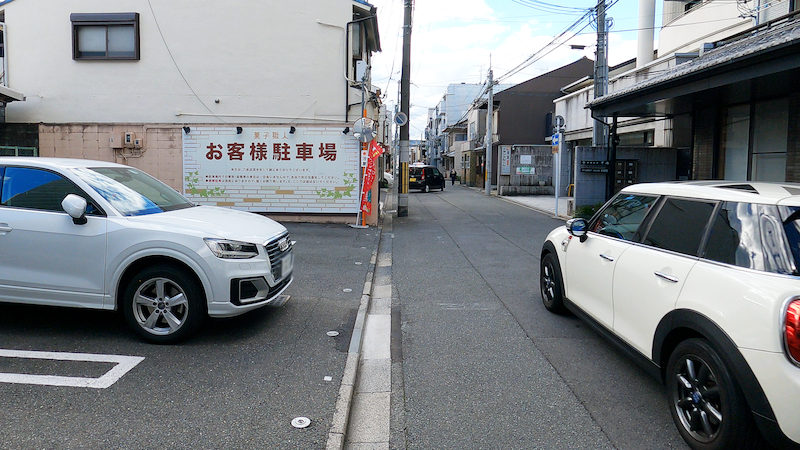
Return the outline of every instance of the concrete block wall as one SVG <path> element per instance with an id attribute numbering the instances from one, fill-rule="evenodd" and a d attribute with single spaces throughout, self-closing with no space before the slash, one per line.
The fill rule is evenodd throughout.
<path id="1" fill-rule="evenodd" d="M 75 158 L 114 162 L 129 165 L 145 171 L 182 193 L 182 178 L 180 153 L 181 131 L 180 126 L 157 126 L 113 124 L 39 124 L 39 154 L 43 157 Z M 121 148 L 125 132 L 133 132 L 137 138 L 142 139 L 142 149 Z"/>

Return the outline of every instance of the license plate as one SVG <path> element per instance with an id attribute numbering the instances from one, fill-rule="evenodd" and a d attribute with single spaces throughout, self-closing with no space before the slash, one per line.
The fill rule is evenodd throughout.
<path id="1" fill-rule="evenodd" d="M 292 272 L 293 266 L 293 255 L 294 254 L 290 253 L 281 259 L 281 280 L 287 276 Z"/>
<path id="2" fill-rule="evenodd" d="M 413 178 L 409 178 L 410 183 L 411 182 L 415 182 L 416 180 L 416 178 L 412 177 Z"/>

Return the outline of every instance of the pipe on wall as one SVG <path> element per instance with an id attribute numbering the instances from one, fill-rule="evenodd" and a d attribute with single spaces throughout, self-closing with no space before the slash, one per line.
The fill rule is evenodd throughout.
<path id="1" fill-rule="evenodd" d="M 636 68 L 639 68 L 653 61 L 654 47 L 655 4 L 655 0 L 639 0 L 638 5 L 638 23 Z"/>

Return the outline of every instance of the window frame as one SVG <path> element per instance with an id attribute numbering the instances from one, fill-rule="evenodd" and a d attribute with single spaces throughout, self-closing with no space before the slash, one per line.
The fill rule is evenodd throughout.
<path id="1" fill-rule="evenodd" d="M 637 242 L 645 247 L 674 254 L 697 259 L 701 259 L 705 249 L 713 221 L 721 205 L 722 201 L 714 199 L 710 199 L 690 197 L 685 197 L 673 195 L 661 195 L 659 199 L 652 209 L 649 215 L 643 223 L 638 232 Z M 669 249 L 658 247 L 645 243 L 646 238 L 650 232 L 653 224 L 663 208 L 665 204 L 669 199 L 710 203 L 714 204 L 712 211 L 709 217 L 706 221 L 697 249 L 693 255 Z"/>
<path id="2" fill-rule="evenodd" d="M 140 60 L 140 42 L 139 19 L 139 13 L 71 13 L 70 17 L 72 32 L 72 58 L 77 61 L 92 60 L 99 60 L 136 61 Z M 80 28 L 89 26 L 105 27 L 106 33 L 106 47 L 104 56 L 81 56 L 78 49 L 79 45 L 78 33 Z M 134 33 L 134 56 L 108 56 L 108 26 L 132 26 Z"/>
<path id="3" fill-rule="evenodd" d="M 660 208 L 660 204 L 665 196 L 660 194 L 643 193 L 635 192 L 618 192 L 601 207 L 597 210 L 587 222 L 587 231 L 595 235 L 618 240 L 630 243 L 640 243 L 647 230 L 655 214 Z M 619 238 L 608 234 L 592 231 L 598 220 L 600 220 L 602 214 L 618 197 L 624 195 L 629 195 L 653 197 L 654 199 L 653 203 L 644 216 L 638 226 L 631 239 Z"/>
<path id="4" fill-rule="evenodd" d="M 86 215 L 92 217 L 107 217 L 105 210 L 99 205 L 97 201 L 71 179 L 63 174 L 57 171 L 42 167 L 19 165 L 6 165 L 0 167 L 0 208 L 6 208 L 42 212 L 67 214 L 63 209 L 59 210 L 54 210 L 16 206 L 7 206 L 2 203 L 2 191 L 4 184 L 4 180 L 6 169 L 10 168 L 38 170 L 55 174 L 68 182 L 74 187 L 78 195 L 82 197 L 86 200 L 88 210 L 88 205 L 92 205 L 96 211 L 91 213 L 87 211 Z"/>

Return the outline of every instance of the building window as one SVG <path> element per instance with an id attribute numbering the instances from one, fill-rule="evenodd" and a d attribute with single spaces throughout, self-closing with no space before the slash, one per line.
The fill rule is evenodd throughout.
<path id="1" fill-rule="evenodd" d="M 72 23 L 73 59 L 78 60 L 139 60 L 139 13 L 74 13 L 69 16 Z"/>

